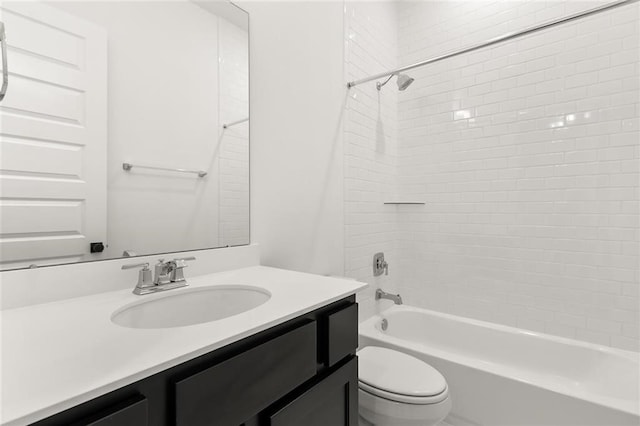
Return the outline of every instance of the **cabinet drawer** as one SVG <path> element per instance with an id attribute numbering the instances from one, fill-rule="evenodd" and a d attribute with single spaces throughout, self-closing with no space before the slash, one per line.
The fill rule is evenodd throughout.
<path id="1" fill-rule="evenodd" d="M 201 425 L 224 426 L 237 426 L 264 409 L 269 405 L 312 377 L 316 374 L 316 345 L 317 337 L 315 321 L 309 321 L 297 328 L 216 365 L 175 383 L 176 407 L 176 426 L 194 426 Z"/>
<path id="2" fill-rule="evenodd" d="M 147 399 L 141 395 L 137 395 L 118 404 L 108 407 L 108 408 L 78 422 L 71 423 L 72 426 L 146 426 L 148 423 L 148 406 Z"/>
<path id="3" fill-rule="evenodd" d="M 350 361 L 303 393 L 285 406 L 269 416 L 268 426 L 358 426 L 358 382 L 357 357 L 352 357 Z"/>
<path id="4" fill-rule="evenodd" d="M 342 309 L 327 315 L 326 334 L 327 332 L 326 343 L 326 350 L 325 359 L 330 367 L 347 356 L 354 353 L 358 345 L 358 305 L 354 303 Z"/>

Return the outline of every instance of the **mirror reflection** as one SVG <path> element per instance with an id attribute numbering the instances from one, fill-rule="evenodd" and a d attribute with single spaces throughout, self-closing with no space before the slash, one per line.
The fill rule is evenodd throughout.
<path id="1" fill-rule="evenodd" d="M 5 25 L 9 79 L 8 91 L 0 106 L 0 183 L 0 266 L 5 269 L 237 245 L 249 244 L 249 117 L 248 14 L 230 3 L 186 0 L 150 2 L 2 2 L 0 19 Z"/>

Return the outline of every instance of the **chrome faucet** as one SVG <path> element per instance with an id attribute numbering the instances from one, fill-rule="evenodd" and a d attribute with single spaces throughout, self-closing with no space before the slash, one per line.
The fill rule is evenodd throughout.
<path id="1" fill-rule="evenodd" d="M 184 258 L 179 258 L 166 262 L 161 258 L 154 267 L 155 275 L 153 279 L 149 267 L 149 263 L 123 265 L 121 269 L 128 269 L 141 267 L 139 274 L 138 281 L 133 291 L 135 295 L 143 295 L 187 286 L 188 285 L 184 276 L 183 268 L 187 267 L 186 260 L 195 260 L 195 257 L 188 257 Z"/>
<path id="2" fill-rule="evenodd" d="M 195 260 L 195 257 L 187 257 L 185 258 L 180 258 L 167 262 L 170 276 L 170 281 L 174 283 L 184 283 L 186 286 L 186 280 L 184 276 L 183 268 L 187 267 L 186 262 L 188 260 Z"/>
<path id="3" fill-rule="evenodd" d="M 154 275 L 153 284 L 157 286 L 158 285 L 163 285 L 167 284 L 171 282 L 170 277 L 169 262 L 165 263 L 163 259 L 158 259 L 158 263 L 154 266 Z"/>
<path id="4" fill-rule="evenodd" d="M 385 299 L 392 300 L 396 305 L 400 305 L 403 304 L 402 298 L 401 298 L 400 294 L 396 294 L 396 295 L 384 292 L 384 291 L 378 288 L 375 293 L 375 300 Z"/>

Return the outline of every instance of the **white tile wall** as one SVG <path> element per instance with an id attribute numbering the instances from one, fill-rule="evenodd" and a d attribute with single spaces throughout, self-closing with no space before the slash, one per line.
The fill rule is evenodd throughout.
<path id="1" fill-rule="evenodd" d="M 359 182 L 371 198 L 347 197 L 346 204 L 371 214 L 347 218 L 347 235 L 354 233 L 361 243 L 347 248 L 347 265 L 361 259 L 362 275 L 366 258 L 384 244 L 394 247 L 391 276 L 409 304 L 631 350 L 639 350 L 639 136 L 640 109 L 639 102 L 638 5 L 631 5 L 501 45 L 410 71 L 416 82 L 398 97 L 395 172 L 372 166 Z M 398 64 L 410 63 L 559 16 L 595 6 L 597 2 L 440 1 L 396 3 Z M 366 110 L 364 101 L 360 116 L 348 119 L 347 126 L 359 126 L 366 149 L 353 152 L 350 161 L 353 174 L 364 169 L 371 156 L 376 126 L 394 127 L 392 112 L 377 121 L 378 109 Z M 399 208 L 384 218 L 384 207 L 374 205 L 383 196 L 373 189 L 381 178 L 391 183 L 396 177 L 398 198 L 423 199 L 427 206 Z M 360 57 L 348 57 L 350 66 L 362 75 L 381 71 Z M 377 228 L 372 218 L 391 225 L 384 238 L 366 237 L 366 231 Z M 368 58 L 383 54 L 371 43 Z M 361 20 L 361 25 L 379 29 L 369 21 Z M 372 87 L 362 85 L 360 91 L 370 91 Z"/>
<path id="2" fill-rule="evenodd" d="M 373 300 L 373 293 L 378 286 L 388 291 L 396 291 L 399 277 L 396 244 L 396 215 L 393 207 L 382 205 L 385 200 L 394 197 L 395 191 L 397 148 L 397 91 L 394 80 L 378 92 L 374 84 L 358 86 L 350 90 L 347 102 L 344 127 L 345 185 L 345 275 L 370 284 L 370 288 L 358 295 L 361 319 L 371 316 L 377 306 Z M 397 66 L 397 24 L 396 5 L 392 2 L 348 2 L 345 9 L 346 79 L 350 81 Z M 383 251 L 393 273 L 389 276 L 373 277 L 372 266 L 373 254 Z"/>
<path id="3" fill-rule="evenodd" d="M 249 122 L 244 122 L 220 131 L 219 143 L 220 171 L 219 233 L 220 245 L 232 246 L 250 243 L 249 230 L 250 226 L 249 205 Z M 220 18 L 219 33 L 220 100 L 220 123 L 228 123 L 249 117 L 249 82 L 248 31 Z"/>
<path id="4" fill-rule="evenodd" d="M 412 71 L 417 82 L 399 98 L 399 192 L 407 197 L 427 200 L 426 208 L 399 215 L 400 255 L 405 273 L 400 287 L 412 304 L 457 314 L 638 351 L 639 304 L 638 299 L 638 197 L 639 119 L 638 6 L 625 7 L 481 51 Z M 467 2 L 401 3 L 398 10 L 400 63 L 404 63 L 472 43 L 583 8 L 593 7 L 595 3 L 557 2 Z"/>

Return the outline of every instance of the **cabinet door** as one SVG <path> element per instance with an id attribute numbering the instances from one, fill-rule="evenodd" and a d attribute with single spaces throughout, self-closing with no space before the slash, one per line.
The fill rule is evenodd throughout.
<path id="1" fill-rule="evenodd" d="M 273 426 L 358 426 L 358 379 L 357 356 L 353 358 L 337 370 L 312 387 L 270 416 L 268 425 Z"/>
<path id="2" fill-rule="evenodd" d="M 351 354 L 355 354 L 356 349 L 358 345 L 358 304 L 354 303 L 328 315 L 326 319 L 326 348 L 324 358 L 327 366 L 332 366 Z"/>
<path id="3" fill-rule="evenodd" d="M 148 423 L 148 408 L 147 399 L 140 395 L 134 397 L 108 408 L 101 412 L 77 422 L 70 424 L 73 426 L 146 426 Z"/>
<path id="4" fill-rule="evenodd" d="M 176 404 L 175 409 L 175 426 L 236 426 L 249 419 L 311 378 L 316 374 L 316 321 L 310 321 L 297 328 L 216 365 L 176 382 L 175 387 Z"/>

